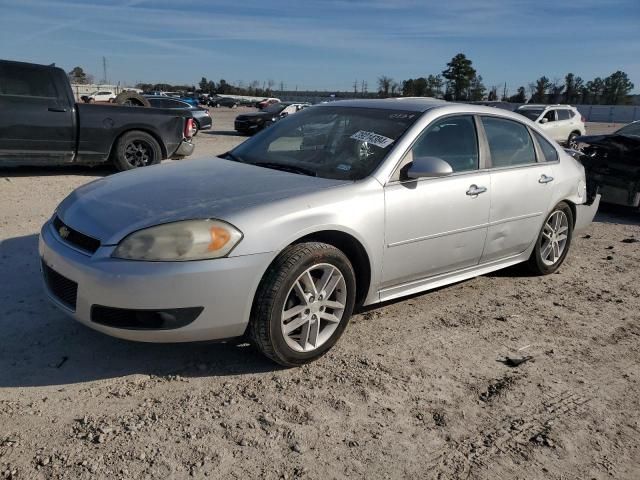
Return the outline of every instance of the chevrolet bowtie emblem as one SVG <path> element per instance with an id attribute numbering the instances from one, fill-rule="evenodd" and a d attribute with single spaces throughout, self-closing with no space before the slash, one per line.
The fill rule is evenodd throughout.
<path id="1" fill-rule="evenodd" d="M 58 232 L 60 236 L 62 239 L 66 239 L 70 234 L 70 230 L 65 226 L 63 226 L 59 228 Z"/>

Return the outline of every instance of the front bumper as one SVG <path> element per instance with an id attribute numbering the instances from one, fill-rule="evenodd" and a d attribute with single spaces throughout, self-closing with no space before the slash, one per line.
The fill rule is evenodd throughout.
<path id="1" fill-rule="evenodd" d="M 224 339 L 242 335 L 248 323 L 252 303 L 259 281 L 274 256 L 269 253 L 201 261 L 181 262 L 156 262 L 130 261 L 111 258 L 114 246 L 102 246 L 92 256 L 77 250 L 65 243 L 51 226 L 51 222 L 47 222 L 42 228 L 39 243 L 39 251 L 43 264 L 77 285 L 75 308 L 61 301 L 45 281 L 45 289 L 50 299 L 60 308 L 75 319 L 91 328 L 116 337 L 145 342 L 185 342 Z M 115 328 L 92 321 L 91 312 L 93 306 L 99 306 L 137 310 L 163 310 L 202 307 L 201 313 L 188 325 L 172 329 L 147 329 L 143 330 Z"/>
<path id="2" fill-rule="evenodd" d="M 247 121 L 234 121 L 234 129 L 241 133 L 251 133 L 256 131 L 260 129 L 262 125 L 254 123 Z"/>
<path id="3" fill-rule="evenodd" d="M 171 156 L 172 159 L 178 158 L 182 158 L 190 155 L 194 152 L 195 146 L 190 140 L 183 140 L 180 144 L 176 150 Z"/>

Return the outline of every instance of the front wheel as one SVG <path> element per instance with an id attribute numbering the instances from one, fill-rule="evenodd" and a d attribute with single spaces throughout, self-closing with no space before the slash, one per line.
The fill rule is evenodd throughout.
<path id="1" fill-rule="evenodd" d="M 580 136 L 577 132 L 572 132 L 569 136 L 567 142 L 567 146 L 572 149 L 574 150 L 578 150 L 579 145 L 577 141 L 575 140 Z"/>
<path id="2" fill-rule="evenodd" d="M 556 271 L 564 261 L 568 253 L 572 238 L 573 230 L 573 216 L 571 208 L 564 202 L 560 202 L 548 216 L 537 239 L 536 244 L 529 260 L 528 265 L 531 271 L 538 275 L 545 275 L 550 274 Z"/>
<path id="3" fill-rule="evenodd" d="M 355 301 L 355 274 L 351 264 L 343 252 L 330 245 L 317 242 L 290 245 L 276 258 L 263 277 L 255 297 L 248 332 L 253 342 L 263 354 L 283 366 L 298 366 L 315 360 L 328 351 L 337 341 L 345 329 L 352 313 Z"/>

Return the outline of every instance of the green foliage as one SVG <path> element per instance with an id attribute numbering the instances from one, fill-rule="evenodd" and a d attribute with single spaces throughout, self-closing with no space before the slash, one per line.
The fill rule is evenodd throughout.
<path id="1" fill-rule="evenodd" d="M 72 84 L 88 84 L 92 82 L 91 76 L 86 74 L 81 66 L 75 66 L 68 74 L 68 78 Z"/>
<path id="2" fill-rule="evenodd" d="M 467 100 L 470 93 L 470 88 L 472 83 L 476 78 L 476 72 L 472 65 L 472 61 L 466 58 L 465 54 L 459 53 L 447 64 L 447 68 L 442 73 L 443 77 L 448 81 L 447 88 L 447 94 L 451 96 L 452 100 Z M 476 90 L 479 85 L 476 85 Z"/>

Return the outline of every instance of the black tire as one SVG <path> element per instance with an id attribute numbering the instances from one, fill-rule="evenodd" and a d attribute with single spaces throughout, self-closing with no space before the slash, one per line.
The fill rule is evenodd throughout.
<path id="1" fill-rule="evenodd" d="M 247 335 L 263 354 L 277 363 L 289 367 L 298 366 L 315 360 L 325 354 L 338 340 L 346 328 L 354 307 L 356 287 L 355 275 L 352 265 L 342 251 L 328 244 L 316 242 L 310 242 L 290 245 L 275 259 L 261 280 L 253 304 Z M 308 352 L 295 351 L 287 344 L 281 325 L 283 308 L 293 286 L 299 277 L 308 269 L 320 263 L 328 264 L 338 269 L 344 279 L 346 291 L 346 299 L 342 316 L 338 325 L 329 338 L 317 348 Z"/>
<path id="2" fill-rule="evenodd" d="M 135 130 L 126 133 L 119 138 L 113 151 L 113 163 L 119 171 L 124 171 L 160 163 L 162 159 L 162 151 L 160 146 L 154 137 L 145 132 Z"/>
<path id="3" fill-rule="evenodd" d="M 581 133 L 577 132 L 572 132 L 569 136 L 567 140 L 567 147 L 576 150 L 578 150 L 578 145 L 575 139 L 579 137 Z"/>
<path id="4" fill-rule="evenodd" d="M 572 239 L 574 222 L 572 210 L 566 202 L 560 202 L 546 218 L 538 237 L 534 248 L 528 261 L 527 265 L 530 271 L 537 275 L 546 275 L 554 273 L 563 263 L 569 251 Z M 556 212 L 563 212 L 568 222 L 566 243 L 561 254 L 552 265 L 547 265 L 543 259 L 542 248 L 544 237 L 545 226 L 549 220 Z"/>
<path id="5" fill-rule="evenodd" d="M 147 98 L 135 92 L 123 92 L 118 94 L 114 101 L 116 104 L 130 106 L 134 106 L 149 107 L 151 106 Z"/>
<path id="6" fill-rule="evenodd" d="M 200 127 L 199 123 L 195 120 L 193 122 L 194 130 L 192 136 L 195 137 L 198 133 L 200 131 Z"/>

